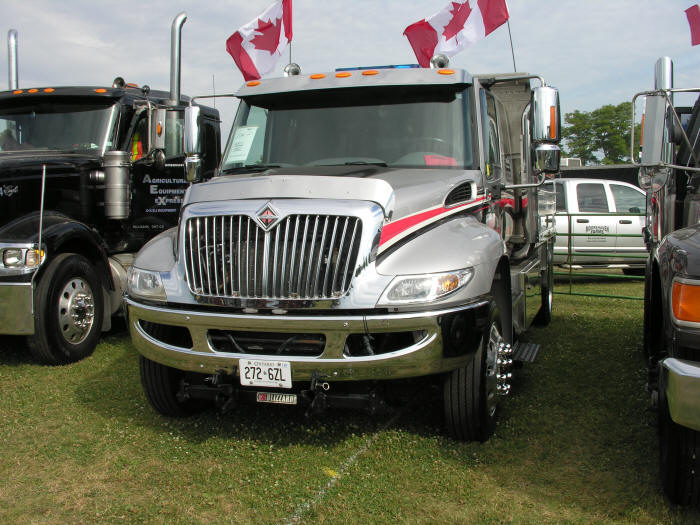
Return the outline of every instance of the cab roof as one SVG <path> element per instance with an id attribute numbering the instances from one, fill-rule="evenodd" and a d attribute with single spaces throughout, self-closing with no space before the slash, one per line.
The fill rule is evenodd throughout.
<path id="1" fill-rule="evenodd" d="M 418 68 L 381 68 L 371 69 L 359 68 L 355 70 L 347 68 L 333 72 L 310 74 L 304 74 L 251 81 L 245 83 L 236 94 L 238 98 L 292 92 L 370 87 L 393 86 L 433 86 L 462 86 L 473 83 L 471 75 L 464 70 L 447 68 L 436 69 Z"/>

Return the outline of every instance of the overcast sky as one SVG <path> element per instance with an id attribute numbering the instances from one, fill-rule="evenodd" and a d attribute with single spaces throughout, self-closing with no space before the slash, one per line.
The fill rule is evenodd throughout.
<path id="1" fill-rule="evenodd" d="M 170 26 L 174 17 L 183 10 L 189 15 L 183 29 L 182 62 L 182 93 L 194 95 L 236 91 L 244 80 L 225 49 L 225 41 L 235 30 L 262 12 L 272 0 L 224 0 L 213 2 L 174 0 L 104 2 L 99 0 L 0 0 L 0 18 L 3 22 L 2 71 L 7 75 L 7 30 L 18 30 L 19 52 L 19 83 L 22 88 L 64 85 L 110 85 L 115 76 L 156 89 L 169 89 Z M 518 71 L 541 74 L 548 83 L 559 88 L 563 113 L 631 100 L 636 92 L 653 88 L 653 65 L 659 56 L 669 56 L 674 60 L 676 87 L 699 86 L 700 46 L 692 47 L 684 10 L 694 4 L 694 0 L 508 0 L 511 30 Z M 293 60 L 301 65 L 304 74 L 328 71 L 341 66 L 415 63 L 415 57 L 403 33 L 405 27 L 442 9 L 447 0 L 293 0 Z M 464 68 L 473 73 L 506 72 L 514 70 L 506 24 L 480 42 L 453 58 L 450 66 Z M 232 119 L 232 102 L 219 101 L 217 105 L 222 111 L 226 135 Z M 280 76 L 288 56 L 284 57 L 270 76 Z M 0 86 L 7 89 L 7 76 Z"/>

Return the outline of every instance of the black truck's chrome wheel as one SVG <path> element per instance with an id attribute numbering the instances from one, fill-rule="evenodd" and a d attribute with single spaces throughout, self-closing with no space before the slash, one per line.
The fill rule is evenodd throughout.
<path id="1" fill-rule="evenodd" d="M 80 360 L 93 352 L 99 340 L 104 316 L 103 287 L 93 264 L 81 254 L 60 254 L 50 261 L 44 271 L 40 274 L 35 292 L 35 334 L 28 337 L 29 347 L 35 357 L 42 362 L 48 364 L 64 364 Z"/>
<path id="2" fill-rule="evenodd" d="M 86 280 L 77 277 L 68 281 L 59 297 L 58 306 L 58 317 L 61 333 L 69 344 L 81 344 L 89 335 L 95 321 L 95 304 L 93 291 Z"/>

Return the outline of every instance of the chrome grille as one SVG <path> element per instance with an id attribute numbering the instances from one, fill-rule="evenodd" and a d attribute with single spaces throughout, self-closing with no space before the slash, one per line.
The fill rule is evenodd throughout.
<path id="1" fill-rule="evenodd" d="M 243 215 L 224 216 L 191 217 L 186 223 L 185 238 L 185 260 L 188 285 L 192 293 L 202 296 L 229 298 L 329 299 L 340 297 L 348 291 L 357 260 L 361 236 L 361 220 L 356 217 L 325 215 L 291 215 L 281 220 L 267 232 L 251 217 Z"/>

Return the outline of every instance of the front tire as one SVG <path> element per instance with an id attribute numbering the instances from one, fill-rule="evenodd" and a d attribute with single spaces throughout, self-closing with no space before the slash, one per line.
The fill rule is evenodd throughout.
<path id="1" fill-rule="evenodd" d="M 153 408 L 162 415 L 170 417 L 184 417 L 203 411 L 203 403 L 191 399 L 184 401 L 180 401 L 177 396 L 181 383 L 186 377 L 186 373 L 182 371 L 152 361 L 139 355 L 140 378 L 145 395 Z"/>
<path id="2" fill-rule="evenodd" d="M 445 419 L 448 432 L 454 439 L 462 441 L 485 441 L 492 435 L 495 428 L 498 399 L 498 385 L 497 376 L 499 372 L 498 359 L 498 347 L 504 340 L 500 313 L 496 303 L 491 303 L 488 327 L 482 337 L 478 347 L 466 365 L 453 371 L 446 376 L 443 388 L 443 396 Z"/>
<path id="3" fill-rule="evenodd" d="M 671 419 L 665 399 L 660 409 L 660 466 L 662 482 L 665 493 L 671 502 L 681 505 L 700 505 L 700 453 L 700 432 L 678 425 Z"/>
<path id="4" fill-rule="evenodd" d="M 28 345 L 34 357 L 45 364 L 58 365 L 75 362 L 92 354 L 99 340 L 103 323 L 104 310 L 103 289 L 98 275 L 92 264 L 82 255 L 66 253 L 59 255 L 49 263 L 39 281 L 35 294 L 35 334 L 28 337 Z"/>

